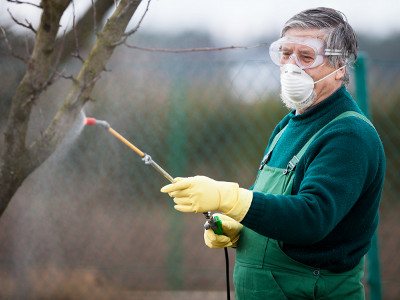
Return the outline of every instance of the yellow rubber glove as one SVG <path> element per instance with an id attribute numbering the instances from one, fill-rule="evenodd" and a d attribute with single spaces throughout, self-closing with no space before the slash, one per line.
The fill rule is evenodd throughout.
<path id="1" fill-rule="evenodd" d="M 184 212 L 191 212 L 198 213 L 212 211 L 219 211 L 240 222 L 246 214 L 251 204 L 253 193 L 249 190 L 239 188 L 238 183 L 216 181 L 210 178 L 203 176 L 194 176 L 196 177 L 181 178 L 177 178 L 175 183 L 164 186 L 160 191 L 164 193 L 169 193 L 170 197 L 174 197 L 175 209 Z"/>
<path id="2" fill-rule="evenodd" d="M 215 234 L 213 230 L 209 229 L 204 231 L 204 240 L 206 245 L 210 248 L 236 247 L 238 242 L 243 225 L 231 218 L 222 214 L 213 214 L 219 217 L 222 222 L 222 226 L 224 235 L 219 235 Z"/>

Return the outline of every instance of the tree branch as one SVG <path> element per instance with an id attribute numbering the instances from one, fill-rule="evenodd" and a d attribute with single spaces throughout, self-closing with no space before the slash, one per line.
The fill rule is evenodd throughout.
<path id="1" fill-rule="evenodd" d="M 73 56 L 77 58 L 83 63 L 84 63 L 84 59 L 81 57 L 79 49 L 79 45 L 78 36 L 76 28 L 76 21 L 75 6 L 74 1 L 72 1 L 73 9 L 73 31 L 75 43 L 75 54 L 72 54 Z"/>
<path id="2" fill-rule="evenodd" d="M 27 24 L 27 25 L 22 23 L 19 21 L 14 17 L 9 9 L 7 9 L 8 12 L 11 18 L 16 24 L 28 29 L 29 29 L 35 33 L 35 34 L 37 33 L 36 29 L 33 28 L 32 24 L 25 19 L 25 21 Z"/>
<path id="3" fill-rule="evenodd" d="M 18 4 L 25 4 L 33 6 L 39 8 L 41 8 L 41 6 L 36 4 L 25 1 L 11 0 L 7 0 L 7 2 Z"/>
<path id="4" fill-rule="evenodd" d="M 27 61 L 29 60 L 15 53 L 10 42 L 7 37 L 5 29 L 2 27 L 0 27 L 0 29 L 2 33 L 4 40 L 9 51 L 11 55 L 11 56 L 24 62 L 25 63 L 29 62 Z"/>
<path id="5" fill-rule="evenodd" d="M 151 1 L 152 0 L 148 0 L 148 2 L 145 11 L 139 21 L 137 25 L 131 30 L 127 32 L 123 35 L 124 37 L 123 39 L 115 43 L 115 47 L 116 46 L 127 43 L 126 42 L 128 37 L 134 34 L 139 28 L 147 13 L 148 12 Z"/>
<path id="6" fill-rule="evenodd" d="M 139 28 L 147 13 L 148 12 L 151 1 L 152 0 L 148 0 L 148 1 L 145 11 L 139 21 L 137 25 L 131 30 L 125 33 L 124 36 L 128 37 L 129 36 L 135 33 Z M 126 38 L 125 39 L 126 41 Z"/>
<path id="7" fill-rule="evenodd" d="M 224 47 L 206 48 L 202 48 L 180 49 L 168 49 L 150 48 L 131 45 L 130 45 L 125 42 L 124 45 L 129 48 L 137 50 L 152 52 L 156 52 L 177 53 L 183 53 L 194 52 L 215 51 L 229 50 L 242 49 L 246 49 L 244 50 L 260 47 L 264 47 L 269 45 L 266 43 L 261 43 L 256 45 L 250 46 L 228 46 Z"/>

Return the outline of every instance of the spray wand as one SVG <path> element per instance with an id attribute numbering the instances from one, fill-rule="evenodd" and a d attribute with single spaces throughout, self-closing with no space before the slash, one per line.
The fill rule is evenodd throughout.
<path id="1" fill-rule="evenodd" d="M 98 120 L 94 118 L 86 118 L 85 121 L 85 125 L 98 125 L 102 127 L 107 130 L 117 138 L 133 150 L 140 156 L 141 156 L 143 161 L 148 165 L 152 166 L 167 179 L 172 183 L 174 183 L 175 182 L 172 176 L 169 174 L 152 159 L 151 156 L 141 151 L 141 150 L 131 143 L 111 127 L 108 122 L 107 122 L 103 120 Z"/>
<path id="2" fill-rule="evenodd" d="M 126 139 L 111 127 L 109 123 L 103 120 L 98 120 L 94 118 L 85 118 L 85 125 L 91 125 L 93 126 L 98 125 L 102 127 L 108 131 L 121 141 L 138 154 L 147 165 L 151 165 L 153 167 L 168 180 L 172 183 L 176 183 L 172 176 L 168 173 L 153 160 L 150 155 L 146 154 Z M 222 223 L 217 216 L 212 217 L 211 212 L 204 213 L 207 220 L 204 225 L 205 229 L 213 229 L 216 234 L 223 234 L 222 227 Z"/>

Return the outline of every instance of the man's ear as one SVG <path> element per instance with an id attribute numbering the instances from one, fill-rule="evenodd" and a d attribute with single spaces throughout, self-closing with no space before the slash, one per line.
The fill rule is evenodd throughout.
<path id="1" fill-rule="evenodd" d="M 343 79 L 345 73 L 346 67 L 343 68 L 339 70 L 335 73 L 335 79 L 338 80 L 342 80 L 342 77 Z"/>

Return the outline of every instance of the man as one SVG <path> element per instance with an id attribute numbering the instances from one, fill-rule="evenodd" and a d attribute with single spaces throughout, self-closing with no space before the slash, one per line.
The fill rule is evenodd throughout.
<path id="1" fill-rule="evenodd" d="M 364 116 L 346 89 L 349 79 L 347 69 L 351 55 L 356 58 L 357 41 L 355 33 L 342 13 L 328 8 L 317 8 L 300 12 L 287 21 L 281 33 L 281 38 L 270 46 L 271 60 L 281 67 L 281 99 L 292 110 L 277 126 L 271 136 L 254 185 L 250 190 L 240 188 L 237 183 L 221 182 L 202 176 L 187 178 L 178 178 L 176 183 L 163 187 L 161 191 L 171 194 L 176 204 L 175 208 L 183 212 L 220 211 L 224 235 L 218 236 L 211 230 L 205 231 L 205 243 L 212 248 L 232 246 L 237 248 L 234 281 L 237 299 L 364 299 L 364 289 L 361 282 L 364 272 L 364 257 L 370 247 L 370 242 L 378 223 L 378 208 L 384 180 L 385 156 L 379 137 L 371 123 Z"/>

